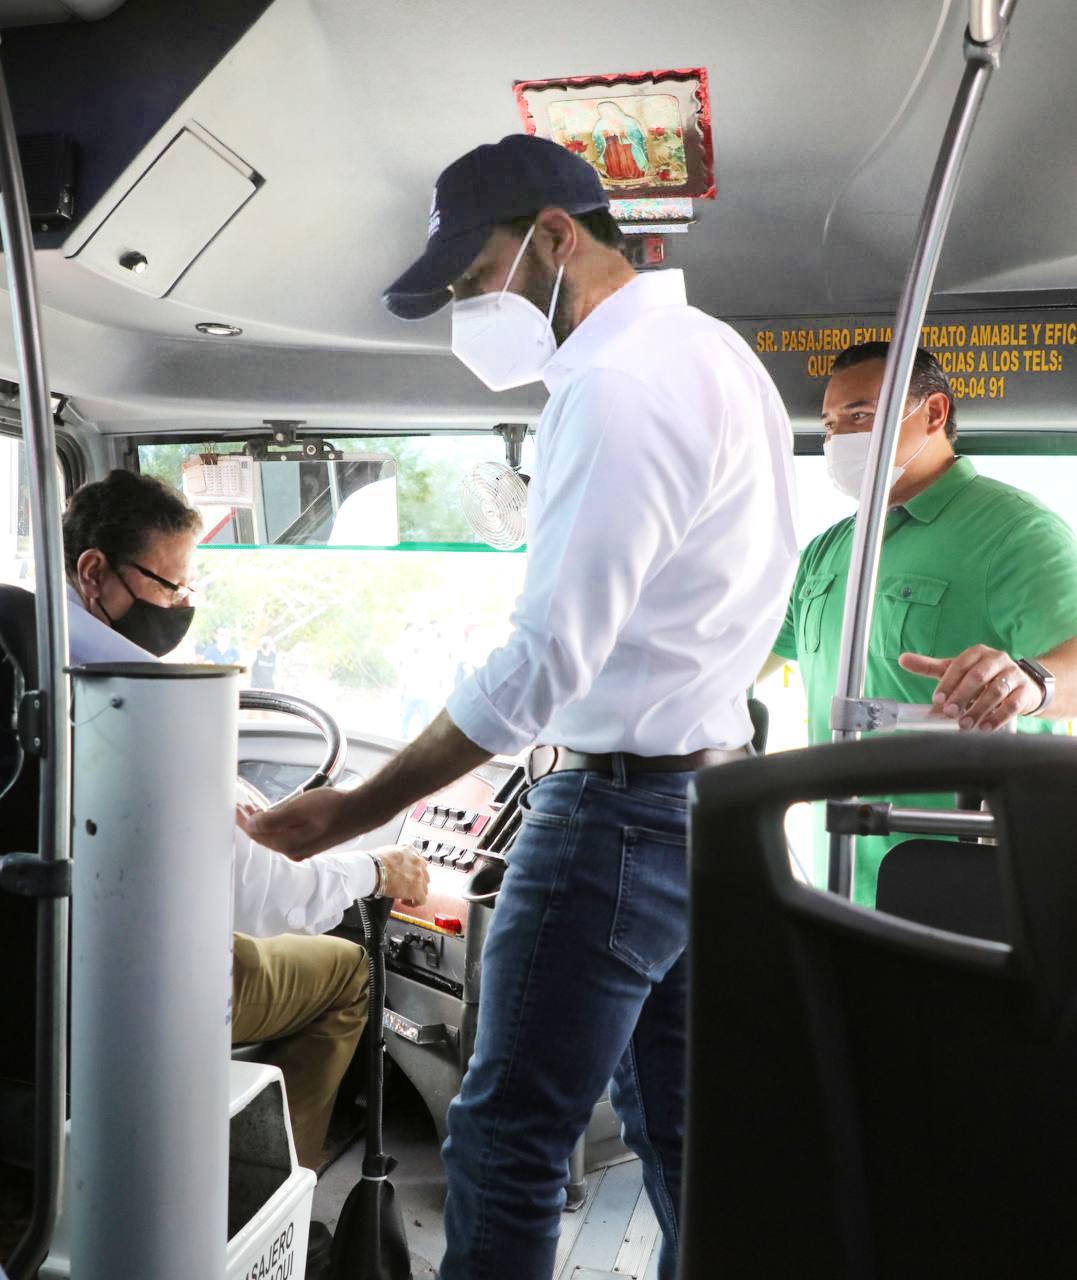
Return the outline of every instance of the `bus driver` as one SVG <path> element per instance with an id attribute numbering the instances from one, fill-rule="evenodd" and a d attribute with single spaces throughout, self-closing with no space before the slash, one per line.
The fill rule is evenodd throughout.
<path id="1" fill-rule="evenodd" d="M 372 851 L 338 850 L 298 864 L 254 844 L 237 830 L 234 870 L 234 927 L 232 1042 L 274 1041 L 265 1057 L 283 1071 L 298 1162 L 317 1170 L 336 1092 L 366 1023 L 368 966 L 363 949 L 342 938 L 305 936 L 333 929 L 355 898 L 374 894 L 422 902 L 429 877 L 427 865 L 410 847 L 394 846 Z M 72 662 L 151 661 L 173 649 L 185 636 L 193 617 L 188 584 L 200 517 L 179 494 L 153 478 L 115 470 L 104 480 L 83 486 L 74 494 L 63 519 Z"/>

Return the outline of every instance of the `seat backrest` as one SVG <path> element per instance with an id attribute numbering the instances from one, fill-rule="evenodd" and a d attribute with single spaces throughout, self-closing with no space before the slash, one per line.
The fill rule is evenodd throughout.
<path id="1" fill-rule="evenodd" d="M 765 754 L 769 731 L 769 709 L 763 701 L 753 697 L 748 697 L 748 709 L 753 728 L 752 747 L 757 755 Z"/>
<path id="2" fill-rule="evenodd" d="M 38 830 L 39 768 L 37 757 L 21 753 L 14 724 L 20 692 L 37 686 L 34 596 L 21 588 L 0 584 L 0 853 L 37 850 Z M 33 1081 L 36 968 L 36 905 L 33 900 L 0 893 L 0 1044 L 0 1079 Z"/>
<path id="3" fill-rule="evenodd" d="M 688 1103 L 681 1280 L 728 1276 L 802 1275 L 837 1280 L 1070 1275 L 1077 1252 L 1077 1222 L 1067 1202 L 1077 1175 L 1077 1023 L 1072 1016 L 1077 965 L 1077 744 L 1066 740 L 946 740 L 926 735 L 815 748 L 721 766 L 698 775 L 691 813 L 692 909 Z M 956 790 L 976 785 L 986 793 L 999 830 L 998 865 L 1009 945 L 944 932 L 869 911 L 797 883 L 790 874 L 783 818 L 792 802 L 856 795 Z"/>
<path id="4" fill-rule="evenodd" d="M 1006 917 L 995 846 L 946 840 L 912 839 L 891 847 L 881 862 L 878 877 L 876 909 L 905 919 L 968 936 L 1008 941 Z"/>

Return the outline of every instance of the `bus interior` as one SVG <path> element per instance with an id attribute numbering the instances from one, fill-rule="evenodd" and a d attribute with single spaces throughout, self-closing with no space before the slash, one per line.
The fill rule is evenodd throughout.
<path id="1" fill-rule="evenodd" d="M 60 501 L 116 467 L 156 476 L 181 490 L 203 515 L 195 624 L 170 661 L 241 665 L 236 758 L 242 787 L 273 804 L 320 772 L 335 786 L 356 786 L 429 722 L 456 684 L 505 639 L 526 566 L 526 508 L 517 478 L 533 467 L 541 383 L 494 395 L 450 354 L 448 315 L 405 325 L 386 312 L 380 293 L 424 241 L 434 176 L 463 151 L 524 128 L 528 98 L 514 85 L 539 81 L 617 97 L 665 68 L 697 69 L 713 156 L 712 190 L 646 210 L 624 191 L 623 226 L 637 268 L 683 270 L 689 301 L 741 333 L 774 379 L 793 422 L 800 545 L 858 507 L 826 483 L 820 403 L 836 354 L 851 343 L 890 338 L 955 94 L 977 57 L 992 64 L 918 336 L 952 380 L 962 453 L 982 472 L 1030 491 L 1077 531 L 1077 266 L 1067 185 L 1077 165 L 1072 64 L 1077 28 L 1071 0 L 1002 5 L 1004 40 L 977 44 L 968 26 L 998 19 L 995 0 L 684 2 L 669 21 L 638 2 L 587 11 L 572 3 L 290 0 L 0 0 L 0 57 L 26 190 L 55 455 L 48 466 Z M 498 758 L 364 838 L 364 845 L 410 842 L 431 862 L 431 896 L 423 908 L 395 909 L 386 926 L 387 1134 L 416 1277 L 433 1276 L 440 1254 L 443 1181 L 436 1151 L 473 1042 L 485 930 L 517 822 L 524 760 Z M 207 1277 L 303 1276 L 309 1216 L 334 1227 L 360 1170 L 366 1073 L 359 1054 L 339 1097 L 330 1162 L 273 1217 L 298 1171 L 267 1100 L 278 1078 L 257 1065 L 257 1046 L 232 1063 L 232 1158 L 281 1175 L 250 1190 L 231 1169 L 227 1250 Z M 557 1280 L 657 1277 L 659 1226 L 605 1098 L 572 1162 Z M 32 535 L 42 471 L 27 443 L 26 334 L 6 305 L 0 318 L 0 583 L 41 590 L 41 550 Z M 11 1279 L 105 1275 L 78 1259 L 65 1209 L 38 1248 L 9 1261 L 26 1229 L 32 1090 L 0 1114 L 0 1166 L 15 1169 L 0 1238 Z M 756 684 L 758 744 L 771 757 L 807 746 L 805 695 L 794 663 Z M 784 822 L 793 879 L 824 893 L 828 867 L 813 835 L 820 800 L 791 806 Z M 128 1244 L 132 1280 L 173 1280 L 190 1264 Z M 197 797 L 200 781 L 180 762 L 162 784 Z M 0 938 L 5 973 L 33 973 L 8 939 Z M 360 942 L 367 927 L 354 907 L 336 932 Z M 695 1257 L 684 1280 L 709 1274 Z"/>

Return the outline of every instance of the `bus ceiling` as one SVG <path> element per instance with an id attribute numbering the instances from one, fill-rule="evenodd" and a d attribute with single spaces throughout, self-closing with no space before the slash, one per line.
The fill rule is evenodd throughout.
<path id="1" fill-rule="evenodd" d="M 494 397 L 449 356 L 447 316 L 407 326 L 385 313 L 379 293 L 424 241 L 433 177 L 470 146 L 521 128 L 513 81 L 693 66 L 709 71 L 718 198 L 696 200 L 688 230 L 664 236 L 665 265 L 684 268 L 691 301 L 733 322 L 770 367 L 799 425 L 813 422 L 836 345 L 891 326 L 933 160 L 960 69 L 968 0 L 919 0 L 875 6 L 847 0 L 807 8 L 798 0 L 771 0 L 763 23 L 756 0 L 684 0 L 674 25 L 657 37 L 643 4 L 623 7 L 618 23 L 566 0 L 548 0 L 540 23 L 525 0 L 506 0 L 493 24 L 485 0 L 415 0 L 406 10 L 374 0 L 129 0 L 98 21 L 14 27 L 0 43 L 19 135 L 35 145 L 39 170 L 71 164 L 70 210 L 34 234 L 51 383 L 82 417 L 107 432 L 252 429 L 265 417 L 303 417 L 316 429 L 478 425 L 537 418 L 545 396 L 537 386 Z M 1077 114 L 1077 82 L 1071 73 L 1072 0 L 1040 0 L 1016 12 L 999 73 L 976 129 L 936 281 L 924 342 L 944 358 L 968 424 L 1070 426 L 1077 364 L 1077 278 L 1068 190 L 1058 185 L 1077 166 L 1077 132 L 1049 126 Z M 0 319 L 0 377 L 15 377 L 11 328 Z M 0 25 L 30 13 L 33 0 L 1 0 Z"/>

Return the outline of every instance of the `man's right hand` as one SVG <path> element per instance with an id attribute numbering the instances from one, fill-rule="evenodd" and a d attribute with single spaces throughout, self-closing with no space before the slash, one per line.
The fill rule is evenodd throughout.
<path id="1" fill-rule="evenodd" d="M 379 858 L 386 868 L 387 878 L 386 897 L 400 900 L 404 906 L 420 906 L 426 901 L 429 884 L 429 868 L 427 862 L 409 845 L 395 845 L 370 850 L 371 854 Z"/>
<path id="2" fill-rule="evenodd" d="M 364 832 L 365 828 L 354 817 L 350 792 L 325 787 L 305 793 L 269 810 L 256 811 L 247 805 L 237 809 L 236 820 L 245 832 L 259 844 L 297 860 L 301 860 L 340 844 Z"/>

